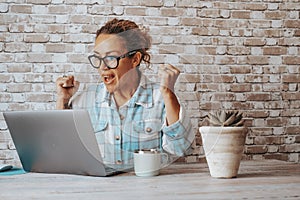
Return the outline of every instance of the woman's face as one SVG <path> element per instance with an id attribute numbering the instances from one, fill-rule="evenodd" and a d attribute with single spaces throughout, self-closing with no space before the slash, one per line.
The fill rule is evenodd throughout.
<path id="1" fill-rule="evenodd" d="M 122 86 L 126 85 L 128 81 L 133 81 L 132 77 L 136 77 L 135 76 L 137 72 L 135 69 L 137 65 L 135 59 L 127 57 L 120 59 L 118 67 L 114 69 L 109 69 L 102 61 L 100 68 L 98 69 L 100 76 L 108 91 L 111 93 L 115 92 L 117 90 L 122 88 Z M 98 56 L 102 58 L 106 56 L 116 56 L 118 57 L 127 53 L 128 52 L 125 46 L 125 42 L 121 38 L 116 35 L 112 34 L 100 34 L 96 39 L 95 44 L 94 53 Z"/>

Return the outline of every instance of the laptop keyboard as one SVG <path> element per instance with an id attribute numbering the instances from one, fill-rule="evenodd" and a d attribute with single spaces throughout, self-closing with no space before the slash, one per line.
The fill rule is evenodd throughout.
<path id="1" fill-rule="evenodd" d="M 113 168 L 106 166 L 105 165 L 105 170 L 107 175 L 114 175 L 118 174 L 123 173 L 123 172 L 114 168 Z"/>

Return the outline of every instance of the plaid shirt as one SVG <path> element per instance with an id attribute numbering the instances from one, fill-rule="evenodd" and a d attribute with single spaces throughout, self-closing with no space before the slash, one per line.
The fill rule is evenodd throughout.
<path id="1" fill-rule="evenodd" d="M 152 83 L 142 74 L 139 86 L 130 100 L 125 104 L 117 108 L 113 97 L 106 89 L 105 85 L 102 83 L 96 86 L 91 86 L 87 91 L 76 94 L 70 101 L 73 109 L 85 109 L 89 111 L 90 116 L 103 160 L 107 164 L 122 164 L 129 167 L 133 166 L 133 152 L 138 149 L 151 149 L 149 148 L 161 149 L 173 155 L 182 156 L 189 147 L 194 139 L 194 133 L 192 132 L 190 120 L 186 115 L 185 111 L 181 104 L 179 120 L 174 124 L 166 126 L 166 114 L 165 105 L 159 89 L 159 85 Z"/>

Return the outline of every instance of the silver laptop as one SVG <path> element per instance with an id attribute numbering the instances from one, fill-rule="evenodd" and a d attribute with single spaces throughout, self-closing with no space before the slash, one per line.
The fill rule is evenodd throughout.
<path id="1" fill-rule="evenodd" d="M 104 165 L 89 116 L 88 112 L 84 110 L 49 110 L 47 111 L 22 111 L 4 112 L 3 114 L 14 143 L 23 167 L 25 171 L 29 172 L 52 173 L 59 173 L 98 176 L 106 176 L 118 174 L 120 171 L 115 170 Z"/>

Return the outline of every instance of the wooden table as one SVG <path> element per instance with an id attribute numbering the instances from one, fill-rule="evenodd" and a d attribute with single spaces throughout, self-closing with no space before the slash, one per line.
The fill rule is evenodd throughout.
<path id="1" fill-rule="evenodd" d="M 158 200 L 175 199 L 187 200 L 194 199 L 285 199 L 300 199 L 300 164 L 289 163 L 273 160 L 267 160 L 265 161 L 242 161 L 238 177 L 233 179 L 218 179 L 210 177 L 206 163 L 190 164 L 173 164 L 161 171 L 161 175 L 155 177 L 145 178 L 135 176 L 133 172 L 121 174 L 113 177 L 94 177 L 74 175 L 30 173 L 8 176 L 0 176 L 0 200 L 9 200 L 14 199 L 18 200 L 33 199 L 53 200 L 62 199 L 82 199 L 86 200 L 97 199 L 142 199 L 154 199 Z"/>

